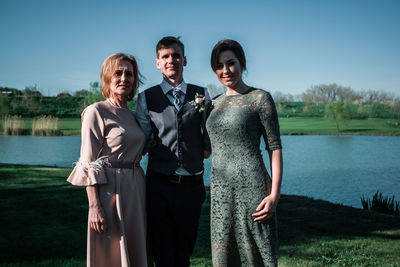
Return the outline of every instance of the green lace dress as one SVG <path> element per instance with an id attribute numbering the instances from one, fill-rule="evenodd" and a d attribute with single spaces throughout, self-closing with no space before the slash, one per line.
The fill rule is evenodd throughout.
<path id="1" fill-rule="evenodd" d="M 281 149 L 281 145 L 278 118 L 274 102 L 270 94 L 263 90 L 250 88 L 247 92 L 241 95 L 228 96 L 224 94 L 213 100 L 213 106 L 206 125 L 211 142 L 212 152 L 211 195 L 211 228 L 212 258 L 214 266 L 277 266 L 277 233 L 275 216 L 271 219 L 261 223 L 254 222 L 252 215 L 262 200 L 270 193 L 271 185 L 271 179 L 265 167 L 260 148 L 260 137 L 263 136 L 268 150 Z"/>

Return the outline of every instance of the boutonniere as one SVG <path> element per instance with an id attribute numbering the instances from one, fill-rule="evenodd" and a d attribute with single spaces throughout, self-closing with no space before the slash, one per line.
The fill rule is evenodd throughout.
<path id="1" fill-rule="evenodd" d="M 195 108 L 196 109 L 200 112 L 202 112 L 205 108 L 205 96 L 201 95 L 197 93 L 196 93 L 193 103 L 192 103 Z"/>

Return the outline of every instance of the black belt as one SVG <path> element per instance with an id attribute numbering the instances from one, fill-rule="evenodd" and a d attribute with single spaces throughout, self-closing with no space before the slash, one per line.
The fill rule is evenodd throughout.
<path id="1" fill-rule="evenodd" d="M 113 168 L 117 168 L 132 169 L 139 166 L 141 165 L 139 163 L 129 162 L 109 162 L 109 167 Z"/>
<path id="2" fill-rule="evenodd" d="M 168 175 L 157 173 L 151 172 L 151 177 L 155 177 L 159 180 L 174 183 L 196 183 L 203 182 L 203 174 L 186 176 L 180 175 Z"/>

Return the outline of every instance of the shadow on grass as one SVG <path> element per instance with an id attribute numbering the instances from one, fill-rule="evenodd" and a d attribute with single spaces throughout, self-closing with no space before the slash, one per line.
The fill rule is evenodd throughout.
<path id="1" fill-rule="evenodd" d="M 400 217 L 389 215 L 381 214 L 364 210 L 332 203 L 321 200 L 315 200 L 307 197 L 282 195 L 278 208 L 279 236 L 281 245 L 302 242 L 308 239 L 313 239 L 314 237 L 325 236 L 337 239 L 343 238 L 364 237 L 377 236 L 386 237 L 388 236 L 380 233 L 382 231 L 387 231 L 400 230 Z M 400 239 L 400 232 L 396 232 L 389 236 L 392 239 Z"/>
<path id="2" fill-rule="evenodd" d="M 345 240 L 363 237 L 367 238 L 372 236 L 394 240 L 400 240 L 400 217 L 376 213 L 321 200 L 316 200 L 308 197 L 288 195 L 282 195 L 278 207 L 278 233 L 280 246 L 293 246 L 310 242 L 313 240 L 323 237 L 329 240 Z M 210 205 L 210 199 L 208 190 L 206 203 L 204 204 L 200 223 L 200 229 L 194 256 L 203 257 L 211 256 L 210 247 L 209 215 Z M 390 235 L 385 232 L 394 231 Z M 281 250 L 280 255 L 286 253 Z"/>
<path id="3" fill-rule="evenodd" d="M 347 132 L 354 133 L 361 133 L 371 131 L 374 129 L 369 129 L 367 128 L 363 129 L 357 128 L 359 129 L 341 129 L 340 132 L 343 133 L 349 133 Z"/>
<path id="4" fill-rule="evenodd" d="M 0 237 L 0 258 L 5 262 L 35 261 L 55 258 L 60 259 L 82 258 L 84 260 L 86 256 L 87 199 L 83 188 L 75 188 L 66 184 L 65 180 L 71 170 L 45 167 L 32 167 L 12 165 L 8 168 L 4 165 L 0 165 L 0 223 L 5 230 Z"/>
<path id="5" fill-rule="evenodd" d="M 69 186 L 65 180 L 72 169 L 0 164 L 0 223 L 3 229 L 0 239 L 0 257 L 3 263 L 35 262 L 53 259 L 67 260 L 73 258 L 84 264 L 86 255 L 87 201 L 85 189 Z M 307 246 L 315 240 L 334 240 L 336 241 L 375 237 L 384 241 L 395 240 L 400 240 L 400 217 L 372 212 L 305 197 L 282 195 L 278 207 L 278 231 L 280 246 L 280 257 L 312 258 L 316 256 L 306 252 L 302 249 L 296 247 Z M 210 201 L 209 190 L 207 190 L 207 198 L 202 210 L 198 238 L 193 258 L 208 266 L 211 257 L 209 221 Z"/>

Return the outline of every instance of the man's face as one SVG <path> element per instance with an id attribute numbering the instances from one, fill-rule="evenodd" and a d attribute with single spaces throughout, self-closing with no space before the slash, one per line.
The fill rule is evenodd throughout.
<path id="1" fill-rule="evenodd" d="M 162 48 L 158 51 L 158 57 L 156 60 L 156 65 L 158 69 L 160 69 L 164 77 L 168 79 L 174 80 L 178 80 L 178 81 L 182 79 L 183 67 L 186 66 L 186 57 L 184 57 L 181 49 L 178 44 L 174 44 L 168 47 Z"/>

